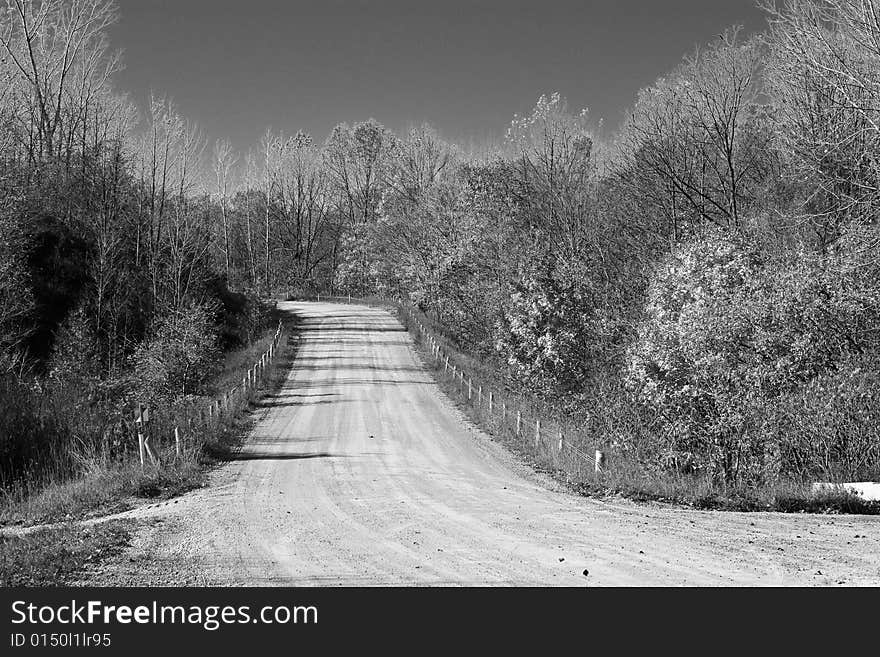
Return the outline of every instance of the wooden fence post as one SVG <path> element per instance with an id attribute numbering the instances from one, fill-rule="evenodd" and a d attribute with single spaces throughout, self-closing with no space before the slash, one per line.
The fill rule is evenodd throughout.
<path id="1" fill-rule="evenodd" d="M 564 446 L 564 435 L 562 429 L 560 429 L 559 432 L 558 449 L 560 453 L 562 453 Z"/>
<path id="2" fill-rule="evenodd" d="M 178 425 L 174 427 L 175 451 L 176 455 L 179 459 L 181 453 L 180 444 L 180 437 Z"/>
<path id="3" fill-rule="evenodd" d="M 605 466 L 606 462 L 606 458 L 604 453 L 600 450 L 596 450 L 595 453 L 594 463 L 595 465 L 595 472 L 598 473 L 602 472 Z"/>
<path id="4" fill-rule="evenodd" d="M 468 400 L 471 400 L 472 396 L 472 381 L 470 377 L 469 376 L 468 383 Z"/>
<path id="5" fill-rule="evenodd" d="M 521 411 L 517 410 L 516 423 L 516 435 L 519 436 L 521 432 L 521 419 L 522 421 Z"/>
<path id="6" fill-rule="evenodd" d="M 142 471 L 145 463 L 145 453 L 150 459 L 154 466 L 158 468 L 160 464 L 157 456 L 152 451 L 149 441 L 149 435 L 147 427 L 150 421 L 150 409 L 146 406 L 139 404 L 136 413 L 136 419 L 139 447 L 139 455 Z"/>
<path id="7" fill-rule="evenodd" d="M 536 446 L 539 445 L 540 441 L 541 426 L 540 425 L 540 419 L 537 419 L 536 422 L 535 438 L 535 442 Z"/>
<path id="8" fill-rule="evenodd" d="M 142 472 L 144 468 L 145 447 L 144 434 L 144 406 L 138 403 L 135 413 L 135 421 L 137 433 L 139 458 Z"/>

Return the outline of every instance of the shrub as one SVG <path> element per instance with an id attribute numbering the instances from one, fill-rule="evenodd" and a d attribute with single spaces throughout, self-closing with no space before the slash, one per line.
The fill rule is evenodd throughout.
<path id="1" fill-rule="evenodd" d="M 769 414 L 766 431 L 779 446 L 780 467 L 784 473 L 802 479 L 833 481 L 877 480 L 880 476 L 880 397 L 876 394 L 880 385 L 880 358 L 876 355 L 848 359 L 835 370 L 819 376 L 805 385 L 777 400 Z"/>
<path id="2" fill-rule="evenodd" d="M 599 287 L 580 263 L 554 262 L 553 258 L 545 258 L 531 271 L 522 276 L 505 309 L 505 324 L 495 347 L 524 380 L 537 380 L 571 391 L 580 391 L 609 364 L 608 356 L 621 336 L 622 324 L 607 305 L 602 302 Z"/>
<path id="3" fill-rule="evenodd" d="M 214 321 L 217 308 L 206 305 L 192 305 L 180 311 L 174 312 L 159 320 L 151 337 L 140 345 L 133 356 L 134 373 L 139 401 L 151 404 L 163 399 L 168 400 L 178 396 L 185 396 L 198 390 L 199 386 L 214 373 L 220 353 L 218 346 L 217 331 Z"/>
<path id="4" fill-rule="evenodd" d="M 644 318 L 628 354 L 626 378 L 644 402 L 660 411 L 663 443 L 671 453 L 693 459 L 713 476 L 727 480 L 771 478 L 777 473 L 777 444 L 764 430 L 762 419 L 774 401 L 836 368 L 843 359 L 875 348 L 880 320 L 880 293 L 869 281 L 829 260 L 820 262 L 802 254 L 771 258 L 745 239 L 715 234 L 683 245 L 662 262 L 650 284 Z"/>

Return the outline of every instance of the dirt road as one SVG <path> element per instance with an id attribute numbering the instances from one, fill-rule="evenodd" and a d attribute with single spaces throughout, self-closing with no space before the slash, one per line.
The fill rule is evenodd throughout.
<path id="1" fill-rule="evenodd" d="M 720 513 L 579 498 L 538 477 L 468 422 L 435 385 L 413 349 L 409 335 L 388 312 L 373 308 L 322 303 L 289 303 L 283 306 L 303 317 L 297 361 L 280 391 L 264 400 L 254 431 L 236 460 L 214 472 L 210 486 L 172 502 L 135 511 L 131 515 L 145 521 L 130 551 L 88 580 L 93 584 L 468 585 L 777 585 L 880 584 L 880 517 Z"/>

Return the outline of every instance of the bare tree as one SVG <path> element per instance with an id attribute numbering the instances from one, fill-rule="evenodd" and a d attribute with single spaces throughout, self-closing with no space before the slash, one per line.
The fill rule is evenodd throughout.
<path id="1" fill-rule="evenodd" d="M 234 153 L 230 142 L 226 140 L 218 140 L 215 145 L 213 155 L 213 165 L 216 185 L 215 189 L 220 207 L 223 232 L 225 269 L 227 284 L 231 284 L 230 272 L 232 267 L 230 241 L 230 229 L 228 212 L 229 190 L 232 172 L 238 161 L 238 155 Z"/>
<path id="2" fill-rule="evenodd" d="M 634 178 L 641 189 L 660 195 L 671 218 L 673 235 L 679 236 L 681 219 L 706 222 L 730 229 L 738 229 L 749 204 L 754 201 L 754 189 L 762 185 L 770 164 L 770 134 L 760 126 L 761 109 L 758 103 L 761 92 L 760 70 L 762 59 L 761 45 L 755 40 L 741 45 L 737 43 L 738 29 L 727 31 L 707 49 L 688 57 L 676 72 L 642 91 L 618 144 L 625 153 L 623 160 L 636 174 Z"/>
<path id="3" fill-rule="evenodd" d="M 113 0 L 6 0 L 4 14 L 9 18 L 0 25 L 0 47 L 4 53 L 4 65 L 12 71 L 14 80 L 23 87 L 28 106 L 24 119 L 36 132 L 31 155 L 35 159 L 59 157 L 64 144 L 65 118 L 69 124 L 66 128 L 68 137 L 75 133 L 77 123 L 83 124 L 91 98 L 117 68 L 117 58 L 107 54 L 106 29 L 118 19 Z"/>
<path id="4" fill-rule="evenodd" d="M 793 156 L 794 179 L 807 182 L 804 215 L 815 231 L 822 247 L 835 242 L 849 226 L 869 224 L 876 220 L 876 208 L 880 198 L 880 4 L 875 0 L 788 0 L 780 3 L 769 1 L 761 5 L 769 14 L 770 30 L 767 39 L 771 49 L 768 68 L 771 83 L 768 87 L 780 115 L 781 134 Z"/>

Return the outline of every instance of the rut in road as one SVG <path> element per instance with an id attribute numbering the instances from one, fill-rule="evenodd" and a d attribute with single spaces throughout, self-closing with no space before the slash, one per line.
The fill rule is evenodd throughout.
<path id="1" fill-rule="evenodd" d="M 254 429 L 239 455 L 213 475 L 211 485 L 175 503 L 132 514 L 157 521 L 142 529 L 129 553 L 92 577 L 89 583 L 181 584 L 185 583 L 310 585 L 481 585 L 880 584 L 880 518 L 706 512 L 621 501 L 598 501 L 571 495 L 528 469 L 470 423 L 440 391 L 413 348 L 411 337 L 388 311 L 357 305 L 286 302 L 280 308 L 299 315 L 301 332 L 296 360 L 282 388 L 262 401 Z"/>

